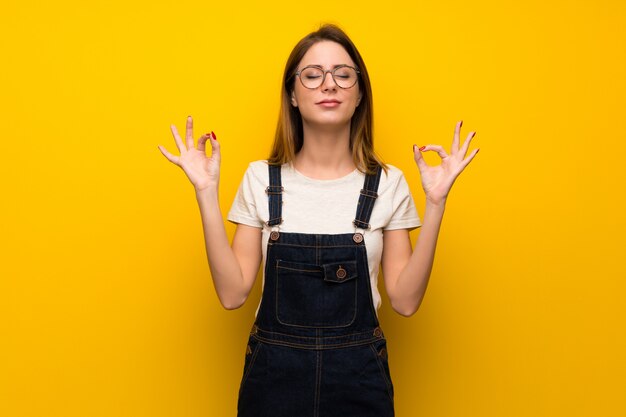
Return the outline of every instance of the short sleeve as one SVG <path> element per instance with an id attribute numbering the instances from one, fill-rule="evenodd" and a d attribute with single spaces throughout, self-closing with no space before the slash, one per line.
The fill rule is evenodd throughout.
<path id="1" fill-rule="evenodd" d="M 399 178 L 393 187 L 392 200 L 392 213 L 390 221 L 383 230 L 407 229 L 412 230 L 422 225 L 418 215 L 408 184 L 403 174 L 400 173 Z"/>
<path id="2" fill-rule="evenodd" d="M 263 223 L 257 211 L 254 189 L 254 175 L 252 165 L 251 163 L 247 169 L 241 182 L 227 217 L 228 220 L 233 223 L 239 223 L 255 227 L 261 228 L 263 227 Z"/>

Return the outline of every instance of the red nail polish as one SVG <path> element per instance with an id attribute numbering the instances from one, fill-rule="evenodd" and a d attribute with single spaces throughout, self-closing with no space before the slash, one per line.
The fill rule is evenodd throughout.
<path id="1" fill-rule="evenodd" d="M 421 151 L 423 151 L 425 148 L 425 146 L 423 146 L 418 149 Z"/>
<path id="2" fill-rule="evenodd" d="M 210 135 L 213 140 L 216 140 L 216 136 L 212 130 L 210 134 Z"/>

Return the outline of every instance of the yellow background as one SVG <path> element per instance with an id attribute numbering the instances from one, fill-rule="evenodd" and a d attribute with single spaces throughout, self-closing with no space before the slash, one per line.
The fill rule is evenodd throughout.
<path id="1" fill-rule="evenodd" d="M 447 207 L 430 284 L 420 310 L 408 320 L 392 312 L 385 294 L 381 318 L 388 342 L 398 416 L 626 416 L 625 201 L 626 2 L 620 1 L 441 1 L 381 2 L 347 1 L 219 2 L 182 0 L 165 5 L 158 2 L 4 2 L 0 16 L 1 129 L 0 416 L 234 416 L 248 333 L 260 295 L 260 279 L 244 308 L 226 312 L 218 303 L 207 265 L 199 213 L 191 183 L 156 149 L 159 144 L 178 154 L 168 126 L 174 122 L 182 132 L 186 115 L 195 116 L 197 134 L 214 129 L 222 145 L 221 208 L 226 215 L 248 162 L 268 156 L 277 117 L 280 81 L 285 60 L 296 42 L 323 22 L 338 23 L 353 38 L 368 66 L 373 84 L 376 146 L 384 159 L 404 170 L 421 215 L 425 201 L 411 151 L 412 144 L 440 143 L 449 148 L 456 120 L 464 120 L 462 135 L 477 130 L 472 146 L 482 150 L 454 185 Z"/>

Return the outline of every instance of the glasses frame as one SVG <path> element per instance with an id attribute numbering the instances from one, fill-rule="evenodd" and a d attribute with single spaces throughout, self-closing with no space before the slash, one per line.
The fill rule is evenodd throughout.
<path id="1" fill-rule="evenodd" d="M 315 65 L 308 65 L 297 71 L 294 75 L 298 77 L 300 81 L 304 88 L 311 89 L 316 89 L 324 84 L 326 75 L 330 73 L 332 78 L 334 82 L 339 88 L 344 89 L 349 89 L 354 87 L 358 83 L 359 79 L 360 71 L 356 68 L 345 64 L 337 66 L 331 70 L 324 70 L 323 66 Z M 349 87 L 344 87 L 340 86 L 335 78 L 335 71 L 343 68 L 350 68 L 354 70 L 357 75 L 355 83 Z M 321 70 L 323 73 L 322 82 L 316 87 L 307 87 L 301 77 L 301 72 L 309 68 L 313 68 Z"/>

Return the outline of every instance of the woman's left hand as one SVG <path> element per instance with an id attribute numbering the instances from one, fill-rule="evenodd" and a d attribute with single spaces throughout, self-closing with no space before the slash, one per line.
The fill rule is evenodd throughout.
<path id="1" fill-rule="evenodd" d="M 466 157 L 470 143 L 476 132 L 471 132 L 468 136 L 464 143 L 460 147 L 460 132 L 462 121 L 456 124 L 450 155 L 447 154 L 442 146 L 436 145 L 427 145 L 419 148 L 414 144 L 414 158 L 420 172 L 421 179 L 423 188 L 425 192 L 427 201 L 436 204 L 444 204 L 454 182 L 458 176 L 472 160 L 480 149 L 475 149 L 470 155 Z M 436 166 L 430 166 L 424 160 L 420 152 L 435 151 L 441 158 L 441 164 Z"/>

